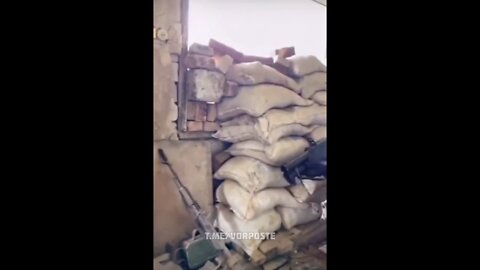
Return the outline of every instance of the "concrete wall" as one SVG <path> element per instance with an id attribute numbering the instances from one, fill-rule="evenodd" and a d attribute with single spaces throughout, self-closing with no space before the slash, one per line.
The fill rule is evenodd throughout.
<path id="1" fill-rule="evenodd" d="M 166 244 L 176 246 L 184 239 L 190 236 L 194 227 L 194 223 L 179 194 L 172 179 L 172 175 L 166 166 L 160 163 L 158 153 L 158 148 L 163 148 L 181 180 L 194 198 L 205 210 L 209 210 L 213 202 L 212 189 L 212 178 L 211 151 L 212 145 L 206 141 L 179 141 L 176 125 L 176 121 L 178 117 L 177 101 L 178 61 L 181 50 L 182 39 L 181 6 L 181 0 L 154 0 L 154 29 L 164 29 L 167 34 L 165 40 L 154 39 L 154 131 L 154 180 L 154 257 L 164 253 Z"/>
<path id="2" fill-rule="evenodd" d="M 158 255 L 164 252 L 165 244 L 177 241 L 177 238 L 182 237 L 186 232 L 186 228 L 177 228 L 169 222 L 168 216 L 173 215 L 171 220 L 182 223 L 191 223 L 187 214 L 182 211 L 181 199 L 175 191 L 171 176 L 167 170 L 159 164 L 157 149 L 161 140 L 178 140 L 178 136 L 175 122 L 178 116 L 178 112 L 176 103 L 177 89 L 175 78 L 178 73 L 178 56 L 181 50 L 181 0 L 154 0 L 154 29 L 164 29 L 169 34 L 166 41 L 154 39 L 153 43 L 154 55 L 154 121 L 153 125 L 154 129 L 154 246 L 154 256 Z M 175 151 L 168 151 L 174 161 L 176 157 Z"/>
<path id="3" fill-rule="evenodd" d="M 173 167 L 177 173 L 183 185 L 189 190 L 191 195 L 205 211 L 211 211 L 213 202 L 212 189 L 212 179 L 211 156 L 210 145 L 205 141 L 179 141 L 166 140 L 154 142 L 154 252 L 154 256 L 162 254 L 165 250 L 165 246 L 167 243 L 174 246 L 178 245 L 180 241 L 190 236 L 194 226 L 194 222 L 174 184 L 173 176 L 166 166 L 160 163 L 157 149 L 162 148 L 167 155 Z"/>
<path id="4" fill-rule="evenodd" d="M 163 41 L 158 39 L 154 39 L 154 140 L 171 139 L 175 140 L 178 139 L 176 131 L 176 121 L 178 117 L 178 112 L 176 103 L 177 92 L 178 56 L 181 51 L 181 41 L 182 41 L 180 16 L 181 10 L 180 0 L 154 0 L 154 28 L 163 29 L 168 33 L 167 41 Z"/>

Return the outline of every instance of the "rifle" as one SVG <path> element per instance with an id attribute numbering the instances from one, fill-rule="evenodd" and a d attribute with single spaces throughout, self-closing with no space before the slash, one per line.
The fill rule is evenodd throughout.
<path id="1" fill-rule="evenodd" d="M 193 198 L 187 189 L 181 182 L 177 174 L 170 164 L 166 155 L 162 149 L 159 149 L 160 162 L 168 167 L 173 176 L 174 182 L 186 205 L 194 218 L 197 225 L 202 232 L 212 234 L 217 232 L 205 212 Z M 229 250 L 224 240 L 222 239 L 217 239 L 210 241 L 215 249 L 221 253 L 219 257 L 215 254 L 219 264 L 218 268 L 222 267 L 225 263 L 232 268 L 239 267 L 246 262 L 242 259 L 240 255 Z M 205 251 L 204 245 L 193 252 L 196 255 Z M 195 257 L 196 264 L 200 264 L 201 260 Z M 205 258 L 204 261 L 207 261 L 213 258 Z"/>
<path id="2" fill-rule="evenodd" d="M 301 155 L 286 163 L 281 168 L 286 179 L 290 184 L 300 184 L 302 179 L 316 180 L 320 181 L 325 179 L 327 175 L 327 166 L 326 159 L 327 161 L 326 148 L 327 144 L 326 142 L 326 138 L 316 142 L 310 139 L 309 140 L 310 145 Z"/>

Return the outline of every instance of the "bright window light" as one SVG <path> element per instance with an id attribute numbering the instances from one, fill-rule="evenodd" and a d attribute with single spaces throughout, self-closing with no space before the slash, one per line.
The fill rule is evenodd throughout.
<path id="1" fill-rule="evenodd" d="M 326 63 L 326 7 L 311 0 L 189 0 L 189 22 L 188 39 L 189 45 L 195 42 L 203 44 L 208 44 L 210 37 L 248 55 L 263 56 L 274 56 L 274 50 L 283 47 L 294 46 L 298 55 L 316 55 L 322 62 Z"/>

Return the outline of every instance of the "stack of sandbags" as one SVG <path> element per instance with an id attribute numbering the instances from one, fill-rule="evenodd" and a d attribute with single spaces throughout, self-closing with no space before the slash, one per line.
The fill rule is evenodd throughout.
<path id="1" fill-rule="evenodd" d="M 290 184 L 284 179 L 282 172 L 279 168 L 268 165 L 256 159 L 249 157 L 238 156 L 230 159 L 223 164 L 215 173 L 214 177 L 217 179 L 225 179 L 216 191 L 216 200 L 220 203 L 217 206 L 217 224 L 220 230 L 226 233 L 237 233 L 241 232 L 256 233 L 273 233 L 279 229 L 283 222 L 280 215 L 274 208 L 278 206 L 285 206 L 291 208 L 305 209 L 310 206 L 306 203 L 300 203 L 284 188 Z M 248 239 L 233 239 L 247 254 L 251 256 L 265 238 L 250 238 Z"/>
<path id="2" fill-rule="evenodd" d="M 291 71 L 294 76 L 298 77 L 297 81 L 300 87 L 302 97 L 313 100 L 320 105 L 326 106 L 326 66 L 321 63 L 316 57 L 312 56 L 295 56 L 288 59 Z"/>
<path id="3" fill-rule="evenodd" d="M 321 209 L 310 201 L 300 188 L 291 190 L 279 167 L 304 152 L 309 146 L 308 140 L 303 136 L 310 136 L 316 141 L 326 136 L 326 107 L 321 105 L 310 99 L 314 94 L 324 88 L 317 78 L 303 80 L 299 77 L 290 77 L 267 65 L 258 62 L 233 64 L 226 74 L 226 80 L 238 86 L 238 91 L 234 97 L 224 97 L 217 105 L 217 118 L 220 122 L 220 129 L 212 136 L 222 141 L 233 143 L 225 152 L 233 157 L 225 161 L 214 174 L 215 179 L 226 180 L 217 188 L 216 199 L 221 205 L 217 220 L 219 228 L 225 232 L 243 231 L 247 228 L 256 227 L 255 232 L 273 232 L 282 226 L 288 229 L 321 218 Z M 262 240 L 236 240 L 249 256 L 259 246 Z M 307 69 L 309 73 L 296 64 L 291 66 L 292 71 L 305 75 L 316 74 Z"/>

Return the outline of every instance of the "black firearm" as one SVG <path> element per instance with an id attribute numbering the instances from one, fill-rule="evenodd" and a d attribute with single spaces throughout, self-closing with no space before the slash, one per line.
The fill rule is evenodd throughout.
<path id="1" fill-rule="evenodd" d="M 159 148 L 159 154 L 161 163 L 167 165 L 167 166 L 173 175 L 173 179 L 179 192 L 181 195 L 186 205 L 197 223 L 199 228 L 203 233 L 207 233 L 212 234 L 217 232 L 212 224 L 209 219 L 206 213 L 193 198 L 188 191 L 183 185 L 180 181 L 178 175 L 173 169 L 166 156 L 163 150 Z M 225 242 L 220 240 L 216 241 L 213 241 L 214 246 L 219 250 L 223 251 L 227 256 L 230 255 L 230 250 L 225 246 Z"/>
<path id="2" fill-rule="evenodd" d="M 300 184 L 302 179 L 319 180 L 324 180 L 327 176 L 327 167 L 326 138 L 316 142 L 310 140 L 311 146 L 304 151 L 301 155 L 286 163 L 281 168 L 286 179 L 289 183 L 294 184 Z"/>
<path id="3" fill-rule="evenodd" d="M 217 232 L 214 226 L 210 221 L 206 213 L 193 198 L 181 182 L 177 174 L 173 169 L 166 156 L 163 150 L 159 149 L 158 151 L 161 163 L 166 165 L 172 173 L 175 184 L 186 205 L 195 219 L 200 230 L 204 233 L 209 234 L 213 234 Z M 221 253 L 216 256 L 217 268 L 237 270 L 255 270 L 259 268 L 249 263 L 239 254 L 234 251 L 232 251 L 226 246 L 226 242 L 222 239 L 211 239 L 211 243 L 216 250 Z M 186 251 L 189 253 L 198 261 L 198 259 L 206 250 L 200 251 L 197 248 L 192 248 L 192 252 Z"/>

